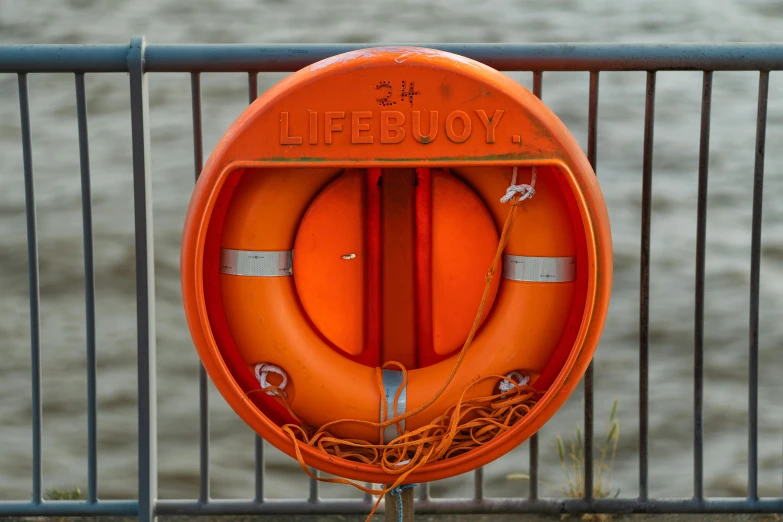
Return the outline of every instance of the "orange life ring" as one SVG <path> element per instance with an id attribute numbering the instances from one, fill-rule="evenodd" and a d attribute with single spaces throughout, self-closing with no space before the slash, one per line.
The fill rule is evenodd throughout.
<path id="1" fill-rule="evenodd" d="M 263 362 L 282 368 L 289 378 L 285 389 L 291 409 L 310 426 L 320 426 L 343 418 L 378 422 L 381 408 L 374 369 L 381 361 L 362 364 L 344 355 L 347 343 L 357 355 L 363 351 L 361 315 L 370 300 L 361 297 L 362 273 L 368 257 L 361 230 L 362 172 L 350 169 L 323 187 L 331 172 L 305 177 L 291 169 L 267 173 L 245 174 L 238 185 L 223 227 L 220 290 L 228 327 L 242 357 L 251 367 Z M 520 370 L 535 379 L 551 365 L 563 364 L 560 357 L 552 358 L 559 346 L 570 352 L 576 328 L 566 328 L 584 302 L 584 289 L 577 294 L 576 260 L 578 251 L 569 206 L 556 171 L 540 168 L 535 197 L 526 202 L 506 249 L 504 273 L 496 300 L 452 382 L 435 404 L 404 422 L 412 430 L 427 424 L 456 402 L 467 385 L 482 377 Z M 469 171 L 466 176 L 477 192 L 492 197 L 484 202 L 470 188 L 443 171 L 432 172 L 432 265 L 421 269 L 432 270 L 433 330 L 447 330 L 453 342 L 439 353 L 455 351 L 467 336 L 484 287 L 483 275 L 491 263 L 508 207 L 498 201 L 510 182 L 511 168 L 488 168 Z M 454 365 L 454 355 L 415 370 L 410 362 L 404 411 L 416 410 L 439 390 Z M 362 424 L 338 424 L 329 431 L 344 438 L 378 440 L 378 430 Z M 472 397 L 492 394 L 492 382 L 471 389 Z M 312 309 L 328 331 L 314 327 Z M 544 268 L 523 269 L 521 263 L 540 263 Z M 389 359 L 402 359 L 399 342 Z M 405 284 L 405 280 L 393 279 L 392 284 Z M 409 332 L 409 340 L 415 348 L 416 340 Z M 438 274 L 438 266 L 451 273 Z M 390 332 L 401 338 L 406 332 Z M 288 269 L 291 251 L 293 270 Z M 282 258 L 282 276 L 277 262 Z M 516 261 L 518 270 L 508 269 Z"/>
<path id="2" fill-rule="evenodd" d="M 296 74 L 258 100 L 234 125 L 212 155 L 198 182 L 186 219 L 182 256 L 182 280 L 185 307 L 194 342 L 207 371 L 230 405 L 258 432 L 291 456 L 294 446 L 278 426 L 294 420 L 275 398 L 262 394 L 253 371 L 258 363 L 269 363 L 285 370 L 287 403 L 309 425 L 320 426 L 339 419 L 380 420 L 383 397 L 378 395 L 375 366 L 397 359 L 409 367 L 404 409 L 409 412 L 435 395 L 452 368 L 454 355 L 470 329 L 508 207 L 499 200 L 511 182 L 512 168 L 518 168 L 519 182 L 526 182 L 536 172 L 535 196 L 523 202 L 504 254 L 504 270 L 496 278 L 481 327 L 449 387 L 431 407 L 405 420 L 405 430 L 421 427 L 450 407 L 468 385 L 483 376 L 522 371 L 544 395 L 526 417 L 491 443 L 444 462 L 429 463 L 409 477 L 411 481 L 432 480 L 467 471 L 498 457 L 534 433 L 567 398 L 592 358 L 605 317 L 611 281 L 611 243 L 606 210 L 593 173 L 579 147 L 557 118 L 539 101 L 510 79 L 478 63 L 436 51 L 405 48 L 361 51 L 323 62 Z M 419 86 L 437 77 L 441 88 L 428 99 L 428 111 L 447 113 L 440 143 L 433 126 L 425 137 L 412 102 L 400 116 L 353 110 L 352 100 L 342 101 L 338 111 L 326 111 L 348 79 L 359 82 L 388 73 L 416 79 Z M 303 447 L 306 462 L 324 471 L 356 479 L 383 482 L 385 476 L 377 467 L 343 460 Z M 341 437 L 378 440 L 378 430 L 356 424 L 339 424 L 329 430 Z M 310 130 L 296 126 L 290 112 L 297 106 L 309 108 Z M 469 93 L 491 98 L 500 109 L 480 108 Z M 418 140 L 407 146 L 399 139 L 402 121 L 412 122 L 407 135 Z M 278 132 L 279 144 L 259 148 L 256 139 Z M 492 394 L 490 381 L 470 391 L 475 396 Z M 354 126 L 348 133 L 335 123 L 338 113 Z M 471 125 L 482 125 L 480 138 L 471 140 Z M 390 371 L 387 394 L 400 386 Z M 411 86 L 404 101 L 422 94 Z M 500 117 L 509 119 L 509 129 L 499 126 Z M 338 136 L 351 141 L 335 147 Z M 421 146 L 432 148 L 422 157 Z"/>

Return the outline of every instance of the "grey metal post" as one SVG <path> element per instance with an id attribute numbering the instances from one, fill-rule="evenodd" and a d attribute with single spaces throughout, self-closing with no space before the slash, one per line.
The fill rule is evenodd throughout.
<path id="1" fill-rule="evenodd" d="M 25 203 L 27 227 L 28 266 L 30 313 L 32 408 L 32 479 L 33 504 L 39 505 L 42 500 L 42 409 L 41 386 L 40 313 L 39 259 L 37 233 L 37 224 L 34 183 L 28 85 L 27 74 L 18 74 L 18 81 L 20 108 L 25 190 Z"/>
<path id="2" fill-rule="evenodd" d="M 762 214 L 764 168 L 769 80 L 769 71 L 761 70 L 759 79 L 758 104 L 753 185 L 751 245 L 749 340 L 748 447 L 748 500 L 753 501 L 759 499 L 758 490 L 758 394 L 759 384 L 758 380 L 759 366 L 759 310 Z"/>
<path id="3" fill-rule="evenodd" d="M 584 375 L 584 467 L 584 499 L 588 502 L 592 501 L 594 496 L 594 459 L 593 455 L 594 417 L 594 364 L 591 360 Z M 597 169 L 597 119 L 599 88 L 599 71 L 591 71 L 589 79 L 588 130 L 587 156 L 594 173 Z"/>
<path id="4" fill-rule="evenodd" d="M 639 398 L 639 500 L 648 501 L 648 469 L 649 385 L 649 323 L 650 249 L 651 225 L 654 122 L 656 71 L 648 71 L 646 89 L 642 176 L 642 182 L 640 274 L 640 302 L 639 353 L 640 361 L 639 384 L 640 393 Z"/>
<path id="5" fill-rule="evenodd" d="M 707 211 L 707 202 L 711 105 L 712 81 L 713 75 L 712 71 L 704 71 L 703 78 L 698 176 L 696 251 L 694 325 L 694 491 L 694 500 L 704 500 L 703 475 L 703 401 L 704 379 L 704 323 Z"/>
<path id="6" fill-rule="evenodd" d="M 81 178 L 85 288 L 85 314 L 87 389 L 88 435 L 88 501 L 92 504 L 97 502 L 97 377 L 95 303 L 95 278 L 93 248 L 93 229 L 88 132 L 85 81 L 84 73 L 76 73 L 75 78 Z"/>
<path id="7" fill-rule="evenodd" d="M 131 40 L 128 58 L 130 82 L 134 192 L 137 320 L 138 366 L 138 427 L 139 505 L 138 516 L 140 521 L 147 522 L 155 519 L 155 506 L 157 494 L 156 383 L 155 359 L 156 349 L 155 322 L 154 261 L 148 117 L 149 113 L 147 80 L 144 69 L 145 53 L 145 40 L 143 36 L 134 36 Z"/>
<path id="8" fill-rule="evenodd" d="M 385 522 L 398 522 L 400 519 L 403 522 L 414 522 L 414 492 L 413 488 L 409 488 L 398 491 L 399 498 L 402 498 L 402 514 L 400 515 L 398 503 L 398 498 L 389 493 L 385 494 Z"/>

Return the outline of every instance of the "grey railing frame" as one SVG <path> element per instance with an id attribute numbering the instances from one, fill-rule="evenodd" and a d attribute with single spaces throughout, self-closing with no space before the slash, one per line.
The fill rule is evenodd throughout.
<path id="1" fill-rule="evenodd" d="M 321 59 L 369 45 L 146 45 L 144 37 L 134 36 L 129 45 L 0 45 L 0 73 L 15 73 L 18 77 L 28 245 L 32 378 L 32 500 L 0 501 L 0 516 L 46 515 L 73 516 L 126 515 L 149 521 L 157 515 L 211 515 L 367 513 L 372 500 L 320 500 L 317 481 L 311 480 L 309 498 L 297 502 L 265 499 L 263 440 L 256 436 L 255 498 L 246 500 L 213 500 L 209 491 L 209 424 L 206 375 L 202 366 L 199 373 L 200 437 L 200 488 L 198 500 L 158 500 L 157 495 L 157 444 L 153 242 L 147 72 L 191 73 L 195 177 L 200 173 L 203 161 L 200 72 L 246 72 L 250 102 L 258 96 L 257 73 L 295 71 Z M 538 436 L 530 438 L 530 486 L 528 498 L 484 498 L 483 469 L 474 471 L 474 499 L 432 499 L 427 484 L 422 484 L 416 510 L 423 513 L 583 513 L 587 512 L 680 513 L 783 513 L 783 498 L 758 498 L 758 340 L 762 198 L 769 71 L 783 70 L 783 44 L 467 44 L 425 45 L 466 56 L 503 71 L 532 71 L 534 93 L 541 98 L 544 71 L 589 71 L 587 158 L 596 169 L 599 75 L 601 71 L 647 71 L 642 178 L 640 306 L 639 496 L 635 498 L 593 499 L 593 372 L 591 364 L 585 376 L 584 439 L 585 497 L 564 499 L 542 498 L 538 495 Z M 28 87 L 28 73 L 72 73 L 75 78 L 81 174 L 85 271 L 88 440 L 88 498 L 84 501 L 44 501 L 42 494 L 41 438 L 42 423 L 38 246 Z M 648 497 L 648 421 L 649 277 L 653 139 L 656 72 L 666 70 L 703 71 L 696 236 L 696 298 L 694 328 L 694 485 L 692 498 L 670 499 Z M 703 434 L 702 429 L 705 248 L 712 71 L 759 71 L 759 86 L 753 183 L 749 341 L 748 494 L 746 498 L 705 498 L 703 487 Z M 89 148 L 84 77 L 85 73 L 129 72 L 132 136 L 135 229 L 138 360 L 138 500 L 122 501 L 98 500 L 97 490 L 95 310 Z"/>

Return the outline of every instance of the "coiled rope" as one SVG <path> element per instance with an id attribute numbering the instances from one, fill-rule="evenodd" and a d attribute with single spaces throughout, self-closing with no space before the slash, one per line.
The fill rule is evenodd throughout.
<path id="1" fill-rule="evenodd" d="M 532 169 L 531 184 L 517 184 L 517 167 L 513 167 L 512 182 L 500 202 L 511 203 L 491 266 L 485 275 L 485 286 L 473 324 L 450 373 L 440 389 L 426 402 L 417 408 L 399 415 L 395 409 L 402 390 L 407 386 L 407 369 L 398 361 L 390 361 L 376 368 L 376 379 L 380 397 L 384 396 L 382 369 L 395 367 L 403 373 L 403 380 L 395 395 L 393 417 L 383 422 L 352 419 L 335 420 L 318 428 L 306 427 L 292 410 L 285 395 L 277 392 L 283 385 L 269 385 L 247 393 L 263 392 L 275 396 L 301 424 L 285 424 L 280 428 L 291 438 L 300 466 L 307 475 L 322 482 L 348 484 L 366 493 L 379 496 L 368 516 L 369 521 L 386 493 L 398 492 L 409 475 L 428 463 L 457 456 L 489 442 L 509 429 L 533 407 L 542 394 L 530 386 L 521 375 L 489 375 L 475 381 L 465 388 L 456 403 L 427 425 L 400 435 L 387 444 L 380 444 L 358 439 L 345 439 L 334 436 L 329 430 L 333 425 L 349 423 L 375 427 L 379 430 L 379 440 L 383 440 L 384 427 L 396 425 L 398 434 L 402 432 L 400 422 L 422 412 L 434 403 L 448 387 L 461 364 L 478 330 L 491 289 L 492 282 L 515 221 L 518 208 L 521 202 L 535 195 L 536 168 Z M 330 455 L 361 463 L 380 466 L 384 473 L 398 476 L 393 484 L 374 489 L 357 482 L 342 478 L 325 478 L 314 475 L 307 466 L 301 452 L 302 445 L 310 446 Z M 500 382 L 502 386 L 496 395 L 465 398 L 471 388 L 488 381 Z M 381 401 L 382 418 L 388 418 L 386 401 Z"/>

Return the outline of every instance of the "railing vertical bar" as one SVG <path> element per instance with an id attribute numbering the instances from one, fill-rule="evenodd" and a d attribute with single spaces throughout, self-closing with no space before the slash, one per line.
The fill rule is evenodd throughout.
<path id="1" fill-rule="evenodd" d="M 199 72 L 192 72 L 191 77 L 192 116 L 194 155 L 194 177 L 197 182 L 203 166 L 202 122 L 201 93 L 201 78 Z"/>
<path id="2" fill-rule="evenodd" d="M 694 498 L 703 501 L 703 353 L 704 311 L 706 243 L 707 201 L 709 157 L 710 122 L 711 115 L 712 71 L 704 71 L 703 78 L 700 141 L 699 150 L 696 255 L 695 310 L 694 333 Z"/>
<path id="3" fill-rule="evenodd" d="M 156 349 L 155 326 L 154 250 L 153 232 L 150 165 L 148 81 L 144 70 L 145 40 L 143 36 L 134 36 L 131 40 L 128 61 L 130 77 L 130 88 L 134 191 L 136 282 L 138 362 L 138 430 L 139 500 L 138 517 L 141 522 L 148 522 L 155 519 L 155 506 L 157 498 L 157 440 L 155 355 Z"/>
<path id="4" fill-rule="evenodd" d="M 210 480 L 209 457 L 210 452 L 208 384 L 207 377 L 203 364 L 199 364 L 199 421 L 200 477 L 199 499 L 200 503 L 208 503 L 210 494 Z M 192 116 L 194 163 L 194 177 L 197 181 L 203 165 L 202 111 L 201 106 L 201 90 L 200 73 L 194 71 L 191 76 Z"/>
<path id="5" fill-rule="evenodd" d="M 85 298 L 86 346 L 88 435 L 88 503 L 97 503 L 97 366 L 95 328 L 95 302 L 92 217 L 91 189 L 89 153 L 89 140 L 87 120 L 85 78 L 83 73 L 75 73 L 75 80 L 80 159 L 84 256 Z"/>
<path id="6" fill-rule="evenodd" d="M 587 155 L 589 161 L 594 171 L 597 169 L 597 121 L 598 107 L 599 85 L 599 71 L 591 71 L 590 75 L 588 116 Z"/>
<path id="7" fill-rule="evenodd" d="M 474 472 L 474 500 L 478 501 L 482 501 L 484 498 L 484 468 L 479 466 Z"/>
<path id="8" fill-rule="evenodd" d="M 529 440 L 529 477 L 530 475 L 528 497 L 530 501 L 536 501 L 538 498 L 538 466 L 539 456 L 538 433 L 534 433 Z M 533 94 L 540 99 L 542 99 L 543 79 L 543 71 L 533 71 Z"/>
<path id="9" fill-rule="evenodd" d="M 533 94 L 541 100 L 542 93 L 543 71 L 533 71 Z"/>
<path id="10" fill-rule="evenodd" d="M 652 178 L 654 111 L 656 71 L 647 71 L 644 132 L 641 231 L 640 274 L 640 317 L 639 340 L 640 371 L 639 424 L 639 495 L 641 500 L 647 500 L 648 496 L 648 371 L 649 349 L 649 285 L 651 210 Z"/>
<path id="11" fill-rule="evenodd" d="M 753 501 L 758 500 L 758 391 L 759 386 L 758 375 L 759 358 L 758 353 L 759 307 L 761 239 L 763 187 L 766 129 L 769 77 L 769 71 L 761 71 L 759 79 L 758 111 L 757 118 L 752 210 L 751 241 L 750 307 L 749 320 L 749 401 L 748 424 L 748 499 Z"/>
<path id="12" fill-rule="evenodd" d="M 28 82 L 26 73 L 19 73 L 18 80 L 23 158 L 27 236 L 31 344 L 32 428 L 32 501 L 38 505 L 42 499 L 41 431 L 42 417 L 41 382 L 40 331 L 40 296 L 36 206 L 35 199 L 31 128 L 30 123 Z"/>
<path id="13" fill-rule="evenodd" d="M 420 501 L 425 502 L 430 500 L 430 484 L 427 482 L 425 482 L 420 484 Z"/>
<path id="14" fill-rule="evenodd" d="M 588 501 L 593 500 L 593 436 L 594 428 L 593 424 L 594 410 L 594 380 L 593 363 L 591 362 L 586 370 L 584 378 L 584 489 L 584 499 Z M 597 119 L 599 88 L 599 71 L 591 71 L 589 77 L 588 133 L 587 138 L 587 158 L 595 172 L 597 166 Z"/>
<path id="15" fill-rule="evenodd" d="M 529 477 L 530 475 L 528 498 L 531 502 L 538 500 L 538 457 L 539 455 L 538 432 L 530 437 L 529 442 Z"/>
<path id="16" fill-rule="evenodd" d="M 593 395 L 594 384 L 593 363 L 591 362 L 586 369 L 584 377 L 584 447 L 583 451 L 584 455 L 584 499 L 590 502 L 593 498 L 593 419 L 594 393 Z"/>
<path id="17" fill-rule="evenodd" d="M 264 503 L 264 483 L 265 463 L 264 440 L 256 434 L 254 438 L 255 456 L 255 465 L 254 469 L 255 475 L 255 496 L 254 501 L 260 503 Z"/>
<path id="18" fill-rule="evenodd" d="M 265 473 L 264 450 L 264 441 L 258 434 L 254 435 L 255 457 L 254 473 L 255 487 L 255 501 L 260 503 L 264 501 L 264 481 Z M 248 103 L 252 104 L 258 96 L 258 92 L 257 73 L 253 72 L 248 72 Z"/>
<path id="19" fill-rule="evenodd" d="M 310 478 L 309 485 L 309 495 L 308 502 L 313 503 L 319 503 L 319 481 L 314 478 Z M 320 477 L 320 472 L 316 469 L 311 467 L 310 472 L 316 477 Z"/>
<path id="20" fill-rule="evenodd" d="M 255 72 L 248 72 L 248 84 L 249 104 L 251 104 L 257 99 L 258 95 L 258 74 Z"/>
<path id="21" fill-rule="evenodd" d="M 208 384 L 207 375 L 204 366 L 200 364 L 199 369 L 199 410 L 200 414 L 199 418 L 200 442 L 200 478 L 199 501 L 203 503 L 209 502 L 210 494 L 210 475 L 209 460 L 210 448 L 209 425 Z"/>

